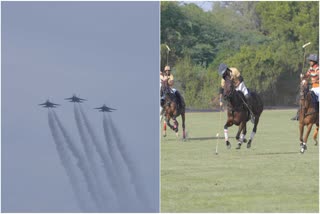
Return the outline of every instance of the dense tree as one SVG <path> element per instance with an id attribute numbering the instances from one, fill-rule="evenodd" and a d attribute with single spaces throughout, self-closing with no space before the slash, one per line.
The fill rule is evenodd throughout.
<path id="1" fill-rule="evenodd" d="M 212 11 L 206 12 L 194 4 L 182 4 L 178 2 L 161 2 L 161 68 L 167 63 L 167 51 L 165 44 L 170 46 L 171 50 L 168 64 L 173 66 L 177 87 L 184 95 L 188 106 L 194 108 L 209 108 L 212 100 L 217 100 L 220 78 L 217 74 L 217 69 L 220 63 L 224 62 L 233 67 L 237 67 L 242 73 L 248 87 L 260 93 L 266 105 L 293 105 L 295 101 L 300 72 L 307 69 L 307 62 L 303 69 L 304 57 L 303 43 L 312 42 L 306 49 L 305 54 L 318 53 L 319 43 L 319 4 L 315 2 L 240 2 L 214 2 Z"/>

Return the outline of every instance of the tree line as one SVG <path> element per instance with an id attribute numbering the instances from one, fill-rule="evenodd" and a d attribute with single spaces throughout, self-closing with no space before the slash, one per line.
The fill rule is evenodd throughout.
<path id="1" fill-rule="evenodd" d="M 205 11 L 196 5 L 173 1 L 167 2 L 162 0 L 161 5 L 161 70 L 167 64 L 171 65 L 175 80 L 175 87 L 182 93 L 189 108 L 200 109 L 211 108 L 217 106 L 220 81 L 217 71 L 220 63 L 225 63 L 231 67 L 237 67 L 240 71 L 248 88 L 259 93 L 266 105 L 295 105 L 300 73 L 307 70 L 308 64 L 305 58 L 311 53 L 318 53 L 319 45 L 319 6 L 318 2 L 233 2 L 213 2 L 211 11 Z M 312 42 L 305 50 L 301 47 L 308 42 Z M 169 53 L 166 45 L 170 47 Z"/>

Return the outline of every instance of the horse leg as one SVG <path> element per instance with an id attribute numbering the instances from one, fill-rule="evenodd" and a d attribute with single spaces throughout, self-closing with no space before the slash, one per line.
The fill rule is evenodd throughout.
<path id="1" fill-rule="evenodd" d="M 224 126 L 224 132 L 226 145 L 229 150 L 231 147 L 231 145 L 229 141 L 228 140 L 228 127 L 232 126 L 232 122 L 231 121 L 227 121 L 225 125 Z"/>
<path id="2" fill-rule="evenodd" d="M 166 121 L 166 123 L 169 127 L 170 128 L 173 130 L 174 130 L 174 128 L 170 123 L 170 118 L 167 118 Z"/>
<path id="3" fill-rule="evenodd" d="M 174 130 L 176 134 L 176 137 L 178 137 L 178 126 L 179 124 L 176 118 L 174 118 L 174 124 L 173 129 L 174 127 L 173 131 Z"/>
<path id="4" fill-rule="evenodd" d="M 242 142 L 245 143 L 248 141 L 246 139 L 245 136 L 247 132 L 247 128 L 246 123 L 245 123 L 242 133 L 240 136 L 240 139 L 242 139 Z"/>
<path id="5" fill-rule="evenodd" d="M 259 117 L 261 116 L 259 116 L 255 117 L 255 118 L 253 130 L 251 133 L 248 144 L 247 143 L 247 148 L 250 148 L 251 146 L 252 141 L 257 131 L 257 126 L 259 122 Z"/>
<path id="6" fill-rule="evenodd" d="M 183 139 L 186 139 L 185 126 L 185 113 L 182 113 L 181 115 L 182 121 L 183 135 Z"/>
<path id="7" fill-rule="evenodd" d="M 177 133 L 178 131 L 178 126 L 179 124 L 176 118 L 173 118 L 174 124 L 174 126 L 173 127 L 175 132 Z"/>
<path id="8" fill-rule="evenodd" d="M 241 139 L 240 134 L 241 133 L 244 127 L 245 123 L 246 122 L 241 122 L 239 126 L 238 132 L 237 133 L 236 138 L 238 141 L 238 147 L 237 145 L 236 149 L 240 149 L 243 141 L 243 136 Z"/>
<path id="9" fill-rule="evenodd" d="M 311 131 L 313 124 L 314 123 L 309 123 L 307 126 L 307 130 L 305 136 L 304 135 L 304 140 L 301 146 L 300 152 L 303 153 L 304 153 L 305 150 L 307 150 L 307 145 L 306 147 L 307 140 Z"/>
<path id="10" fill-rule="evenodd" d="M 315 146 L 319 145 L 318 144 L 318 136 L 319 124 L 316 124 L 316 128 L 313 135 L 313 138 L 315 142 Z"/>
<path id="11" fill-rule="evenodd" d="M 166 137 L 166 130 L 167 126 L 166 121 L 164 121 L 163 126 L 163 137 Z"/>
<path id="12" fill-rule="evenodd" d="M 300 139 L 299 137 L 300 141 L 300 145 L 302 145 L 303 141 L 304 126 L 304 125 L 303 121 L 301 121 L 300 120 L 299 125 Z"/>

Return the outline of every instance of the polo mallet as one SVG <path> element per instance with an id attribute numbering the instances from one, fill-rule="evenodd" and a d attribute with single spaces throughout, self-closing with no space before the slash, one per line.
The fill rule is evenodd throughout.
<path id="1" fill-rule="evenodd" d="M 168 45 L 166 45 L 167 51 L 167 66 L 168 64 L 169 53 L 171 50 Z"/>
<path id="2" fill-rule="evenodd" d="M 219 131 L 216 135 L 217 142 L 216 143 L 216 155 L 218 155 L 218 146 L 220 137 L 219 136 Z M 219 116 L 219 128 L 221 124 L 221 109 L 220 107 Z"/>
<path id="3" fill-rule="evenodd" d="M 307 43 L 302 46 L 302 47 L 304 51 L 303 58 L 303 63 L 301 75 L 303 73 L 305 64 L 305 48 L 312 43 L 310 42 Z"/>

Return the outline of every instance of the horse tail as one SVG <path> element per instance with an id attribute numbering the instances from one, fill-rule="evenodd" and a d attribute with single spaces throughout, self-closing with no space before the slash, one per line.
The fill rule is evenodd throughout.
<path id="1" fill-rule="evenodd" d="M 264 108 L 264 104 L 260 96 L 255 92 L 251 92 L 252 99 L 254 104 L 253 105 L 253 110 L 255 114 L 260 115 L 262 112 Z"/>

